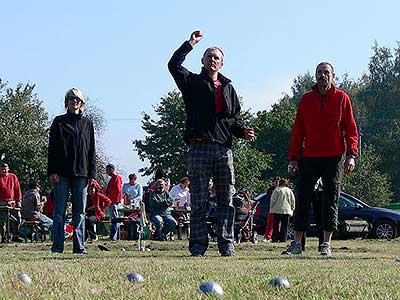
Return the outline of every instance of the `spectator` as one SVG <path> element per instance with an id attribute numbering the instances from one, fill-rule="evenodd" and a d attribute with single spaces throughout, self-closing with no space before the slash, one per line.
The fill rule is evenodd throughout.
<path id="1" fill-rule="evenodd" d="M 156 228 L 155 239 L 160 240 L 164 240 L 168 234 L 174 230 L 177 224 L 176 220 L 171 216 L 170 211 L 170 206 L 173 206 L 174 200 L 165 189 L 165 184 L 164 180 L 160 179 L 156 181 L 156 190 L 152 191 L 149 195 L 148 212 L 150 220 L 153 222 Z"/>
<path id="2" fill-rule="evenodd" d="M 183 209 L 185 210 L 190 209 L 190 194 L 188 186 L 189 186 L 190 182 L 188 177 L 183 177 L 180 181 L 180 183 L 176 185 L 171 189 L 170 193 L 171 197 L 175 199 L 175 207 L 178 211 Z"/>
<path id="3" fill-rule="evenodd" d="M 274 218 L 274 214 L 270 212 L 270 203 L 272 194 L 276 187 L 279 185 L 280 177 L 275 177 L 273 185 L 269 188 L 268 187 L 267 194 L 263 202 L 264 212 L 266 208 L 267 220 L 267 221 L 265 233 L 263 242 L 268 242 L 272 241 L 273 230 Z"/>
<path id="4" fill-rule="evenodd" d="M 54 209 L 54 190 L 53 188 L 47 196 L 47 200 L 44 202 L 42 211 L 44 215 L 45 215 L 51 219 L 53 219 Z"/>
<path id="5" fill-rule="evenodd" d="M 86 239 L 90 238 L 90 240 L 94 241 L 99 240 L 95 229 L 94 223 L 104 219 L 105 215 L 106 208 L 111 204 L 111 200 L 104 195 L 100 193 L 96 185 L 93 184 L 88 187 L 88 191 L 86 213 Z"/>
<path id="6" fill-rule="evenodd" d="M 109 212 L 111 221 L 110 228 L 110 240 L 115 241 L 120 239 L 120 224 L 118 221 L 118 207 L 121 202 L 122 198 L 122 177 L 116 173 L 115 166 L 112 164 L 108 164 L 106 167 L 106 172 L 111 178 L 106 189 L 106 196 L 111 200 L 111 204 L 109 206 Z"/>
<path id="7" fill-rule="evenodd" d="M 19 181 L 16 175 L 9 172 L 9 166 L 5 163 L 0 163 L 0 207 L 11 207 L 20 208 L 21 206 L 22 195 L 20 186 Z M 18 235 L 19 228 L 21 221 L 21 216 L 20 211 L 11 210 L 11 216 L 14 218 L 12 231 L 13 235 L 12 241 L 18 242 L 22 242 Z M 5 242 L 6 238 L 6 234 L 8 234 L 5 222 L 0 222 L 0 233 L 2 238 L 2 242 Z"/>
<path id="8" fill-rule="evenodd" d="M 50 129 L 48 152 L 48 173 L 50 180 L 54 186 L 54 207 L 53 230 L 53 244 L 51 250 L 54 253 L 62 253 L 64 250 L 64 227 L 66 218 L 67 201 L 71 190 L 72 212 L 72 219 L 74 231 L 73 238 L 73 253 L 82 254 L 88 253 L 84 245 L 85 225 L 85 212 L 87 191 L 87 187 L 96 176 L 96 162 L 95 145 L 94 126 L 90 119 L 83 116 L 82 114 L 85 103 L 85 99 L 82 92 L 76 88 L 71 88 L 66 92 L 64 104 L 67 109 L 66 114 L 60 115 L 54 119 Z"/>
<path id="9" fill-rule="evenodd" d="M 294 194 L 288 186 L 288 180 L 283 178 L 279 180 L 279 184 L 277 188 L 273 191 L 271 198 L 270 207 L 270 213 L 274 214 L 274 220 L 272 242 L 286 242 L 287 238 L 288 224 L 289 219 L 293 214 L 295 207 L 295 199 Z"/>
<path id="10" fill-rule="evenodd" d="M 40 196 L 41 186 L 37 182 L 29 183 L 28 189 L 23 196 L 21 213 L 22 217 L 25 221 L 40 221 L 41 225 L 50 231 L 52 231 L 53 224 L 53 220 L 48 217 L 42 213 L 43 206 L 47 200 L 44 196 L 44 202 Z"/>
<path id="11" fill-rule="evenodd" d="M 132 208 L 139 208 L 140 206 L 140 201 L 142 200 L 143 194 L 143 189 L 141 184 L 137 182 L 137 178 L 136 174 L 131 174 L 127 177 L 129 178 L 129 182 L 128 183 L 124 183 L 122 187 L 122 192 L 124 199 L 128 199 L 127 200 L 124 204 L 128 205 Z"/>

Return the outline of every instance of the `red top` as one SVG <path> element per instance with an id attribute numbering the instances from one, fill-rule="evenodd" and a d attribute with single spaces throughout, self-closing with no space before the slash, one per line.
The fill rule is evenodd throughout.
<path id="1" fill-rule="evenodd" d="M 0 201 L 15 200 L 22 200 L 22 195 L 20 187 L 19 181 L 16 175 L 12 173 L 8 173 L 7 175 L 0 177 Z"/>
<path id="2" fill-rule="evenodd" d="M 53 193 L 49 193 L 47 196 L 47 201 L 44 203 L 43 208 L 43 212 L 46 216 L 51 217 L 53 216 L 54 212 L 54 202 L 52 196 Z"/>
<path id="3" fill-rule="evenodd" d="M 120 175 L 114 174 L 111 178 L 109 182 L 106 190 L 106 194 L 108 198 L 113 202 L 111 203 L 120 203 L 122 198 L 122 178 Z"/>
<path id="4" fill-rule="evenodd" d="M 98 192 L 91 196 L 89 194 L 87 197 L 87 207 L 89 207 L 93 206 L 94 208 L 94 216 L 95 214 L 97 220 L 102 220 L 105 216 L 105 211 L 107 207 L 111 204 L 111 200 L 109 198 L 102 194 Z"/>
<path id="5" fill-rule="evenodd" d="M 352 110 L 352 107 L 349 96 L 344 92 L 333 86 L 326 95 L 322 96 L 318 91 L 317 85 L 314 85 L 312 90 L 306 93 L 299 102 L 295 121 L 293 126 L 288 158 L 290 160 L 298 160 L 300 155 L 304 157 L 331 157 L 343 155 L 345 151 L 345 140 L 347 147 L 347 154 L 358 155 L 358 136 L 357 129 Z"/>
<path id="6" fill-rule="evenodd" d="M 225 110 L 225 103 L 223 98 L 222 91 L 221 83 L 219 80 L 215 80 L 214 83 L 214 85 L 216 93 L 216 111 L 217 113 L 224 112 Z"/>

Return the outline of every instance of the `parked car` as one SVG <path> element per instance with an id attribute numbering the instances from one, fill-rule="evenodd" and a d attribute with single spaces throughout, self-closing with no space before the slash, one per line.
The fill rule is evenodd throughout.
<path id="1" fill-rule="evenodd" d="M 367 236 L 371 238 L 384 239 L 392 239 L 398 237 L 400 232 L 400 212 L 390 209 L 385 208 L 373 207 L 354 197 L 346 193 L 342 192 L 339 197 L 338 210 L 338 223 L 339 221 L 338 231 L 334 233 L 334 237 L 339 239 L 357 236 Z M 317 235 L 316 227 L 312 211 L 310 214 L 310 231 L 306 233 L 309 236 Z M 289 225 L 288 238 L 293 240 L 294 234 L 292 218 Z"/>
<path id="2" fill-rule="evenodd" d="M 392 239 L 398 237 L 400 230 L 400 212 L 390 209 L 385 208 L 373 207 L 350 195 L 342 192 L 339 199 L 339 220 L 351 220 L 358 219 L 365 220 L 370 225 L 370 237 L 381 239 Z"/>

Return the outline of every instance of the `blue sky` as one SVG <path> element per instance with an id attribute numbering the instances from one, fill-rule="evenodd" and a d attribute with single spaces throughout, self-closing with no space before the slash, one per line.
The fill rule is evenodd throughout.
<path id="1" fill-rule="evenodd" d="M 54 116 L 63 112 L 63 96 L 68 87 L 77 86 L 104 111 L 107 122 L 107 129 L 102 142 L 106 152 L 125 175 L 136 171 L 146 163 L 140 162 L 131 144 L 132 139 L 143 138 L 144 133 L 140 127 L 141 111 L 151 113 L 161 97 L 176 87 L 166 68 L 167 62 L 175 49 L 195 30 L 202 30 L 204 38 L 189 55 L 185 65 L 193 71 L 200 71 L 200 58 L 205 48 L 214 45 L 221 47 L 225 54 L 224 74 L 232 79 L 238 93 L 244 97 L 244 108 L 254 112 L 268 108 L 281 97 L 283 92 L 289 93 L 293 78 L 308 71 L 313 73 L 315 65 L 326 60 L 334 63 L 337 75 L 348 73 L 353 80 L 359 78 L 367 69 L 371 48 L 376 40 L 380 45 L 392 48 L 396 47 L 398 38 L 400 1 L 357 1 L 234 1 L 134 1 L 14 1 L 3 1 L 0 11 L 1 42 L 0 47 L 0 77 L 13 87 L 20 82 L 36 83 L 36 91 L 50 115 Z"/>

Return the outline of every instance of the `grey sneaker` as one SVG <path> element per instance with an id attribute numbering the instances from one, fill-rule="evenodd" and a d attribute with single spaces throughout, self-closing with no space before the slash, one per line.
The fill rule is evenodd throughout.
<path id="1" fill-rule="evenodd" d="M 301 243 L 296 241 L 292 241 L 287 250 L 281 253 L 284 254 L 289 255 L 298 254 L 302 254 L 302 247 Z"/>
<path id="2" fill-rule="evenodd" d="M 320 254 L 323 256 L 330 256 L 332 255 L 332 251 L 330 243 L 325 242 L 320 245 Z"/>

